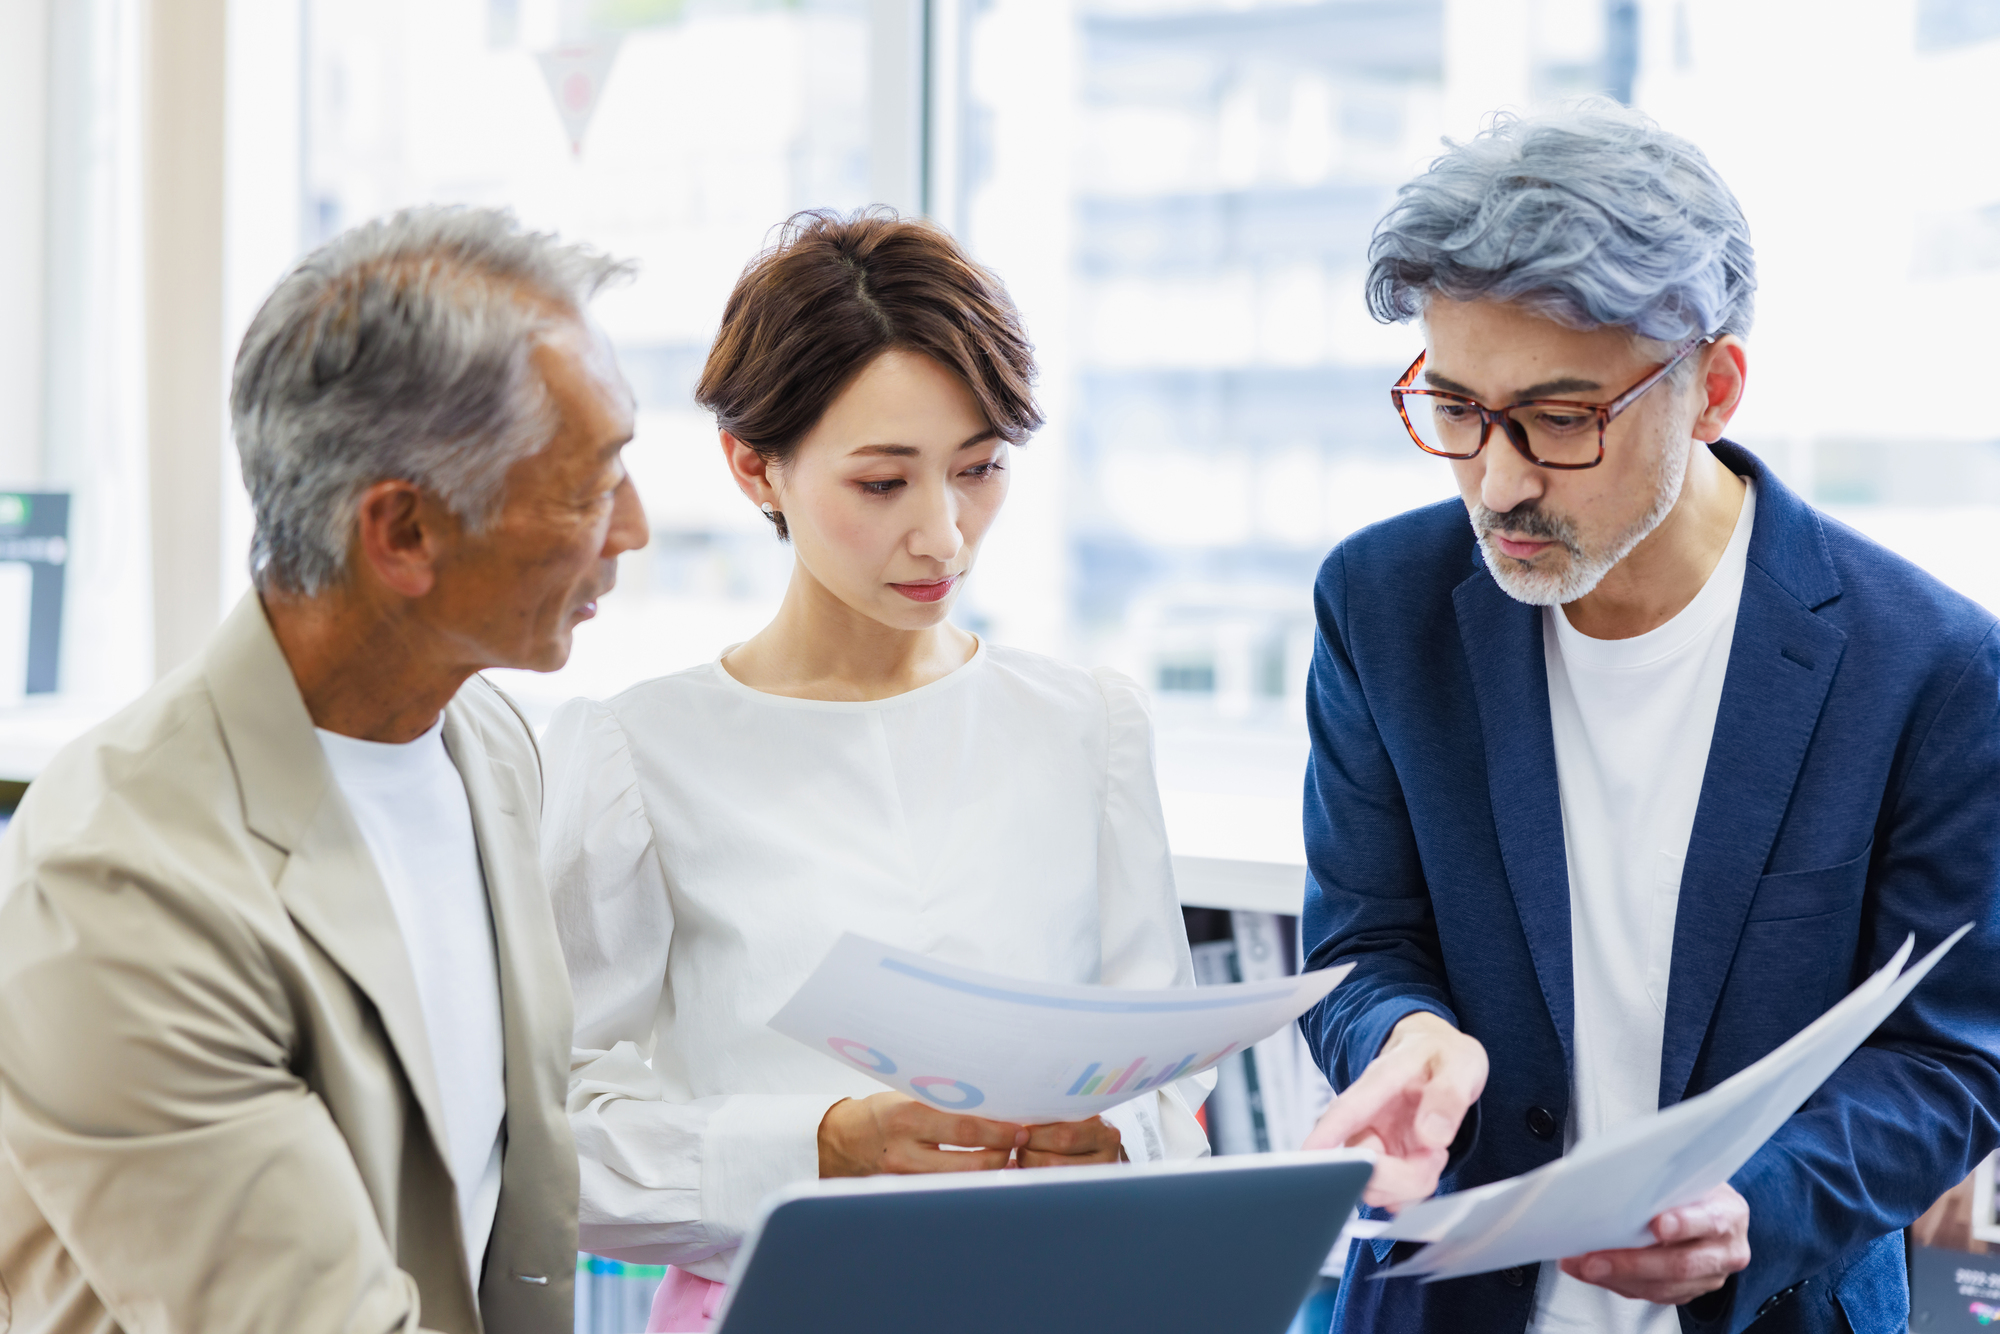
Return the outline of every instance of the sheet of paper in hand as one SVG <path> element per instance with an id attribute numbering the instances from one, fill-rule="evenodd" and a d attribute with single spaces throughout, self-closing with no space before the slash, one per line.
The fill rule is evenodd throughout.
<path id="1" fill-rule="evenodd" d="M 1906 972 L 1900 971 L 1914 949 L 1913 936 L 1879 972 L 1770 1054 L 1705 1093 L 1582 1142 L 1565 1157 L 1525 1175 L 1425 1201 L 1404 1211 L 1377 1235 L 1431 1244 L 1380 1276 L 1457 1277 L 1610 1249 L 1651 1244 L 1650 1219 L 1668 1209 L 1693 1202 L 1731 1177 L 1887 1017 L 1970 927 L 1968 923 Z"/>
<path id="2" fill-rule="evenodd" d="M 1148 990 L 1032 982 L 951 965 L 847 933 L 768 1026 L 937 1107 L 1025 1125 L 1084 1119 L 1153 1089 L 1198 1073 L 1297 1019 L 1334 988 L 1350 969 L 1345 966 L 1270 981 L 1213 987 Z"/>

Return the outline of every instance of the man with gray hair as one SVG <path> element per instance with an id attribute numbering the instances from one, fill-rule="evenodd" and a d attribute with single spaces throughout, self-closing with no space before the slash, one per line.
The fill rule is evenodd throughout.
<path id="1" fill-rule="evenodd" d="M 495 666 L 553 670 L 647 528 L 620 454 L 632 434 L 633 402 L 587 302 L 625 267 L 482 210 L 425 208 L 359 227 L 317 250 L 284 278 L 252 323 L 235 366 L 233 426 L 256 516 L 254 586 L 196 659 L 62 752 L 33 784 L 0 844 L 0 1326 L 40 1331 L 566 1331 L 571 1327 L 578 1170 L 564 1112 L 571 1000 L 536 856 L 541 777 L 532 731 L 480 671 Z"/>
<path id="2" fill-rule="evenodd" d="M 2000 955 L 2000 635 L 1987 612 L 1803 502 L 1750 452 L 1721 438 L 1744 390 L 1755 277 L 1748 227 L 1732 194 L 1696 148 L 1616 104 L 1590 101 L 1537 120 L 1500 119 L 1405 186 L 1372 239 L 1368 297 L 1378 319 L 1419 321 L 1426 348 L 1389 392 L 1399 436 L 1451 466 L 1461 497 L 1361 531 L 1332 551 L 1318 578 L 1305 819 L 1310 873 L 1303 926 L 1310 968 L 1353 962 L 1353 974 L 1302 1022 L 1339 1095 L 1307 1144 L 1379 1149 L 1369 1204 L 1389 1208 L 1533 1171 L 1576 1143 L 1711 1088 L 1779 1046 L 1915 935 L 1919 952 L 1977 922 L 1906 1004 L 1721 1188 L 1652 1220 L 1650 1244 L 1434 1283 L 1366 1281 L 1401 1256 L 1380 1239 L 1352 1248 L 1335 1325 L 1385 1331 L 1901 1330 L 1908 1304 L 1900 1230 L 2000 1142 L 2000 1018 L 1991 999 Z"/>

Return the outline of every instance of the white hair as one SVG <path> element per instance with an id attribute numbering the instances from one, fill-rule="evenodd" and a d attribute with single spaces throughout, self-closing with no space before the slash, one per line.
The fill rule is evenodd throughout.
<path id="1" fill-rule="evenodd" d="M 1499 115 L 1470 142 L 1453 144 L 1423 174 L 1404 185 L 1370 241 L 1367 298 L 1371 312 L 1384 323 L 1421 317 L 1430 296 L 1515 303 L 1573 329 L 1621 326 L 1639 338 L 1670 346 L 1695 336 L 1747 335 L 1753 316 L 1756 266 L 1747 223 L 1736 199 L 1699 149 L 1638 113 L 1603 98 L 1590 98 L 1532 120 Z"/>
<path id="2" fill-rule="evenodd" d="M 546 234 L 525 232 L 509 212 L 489 209 L 432 206 L 409 209 L 347 231 L 310 254 L 283 278 L 251 323 L 236 360 L 231 402 L 233 431 L 257 521 L 250 566 L 257 583 L 312 597 L 345 581 L 358 497 L 378 480 L 404 479 L 434 494 L 474 532 L 498 514 L 508 468 L 547 445 L 558 427 L 546 387 L 530 360 L 541 334 L 566 315 L 578 314 L 604 284 L 630 275 L 632 266 Z"/>

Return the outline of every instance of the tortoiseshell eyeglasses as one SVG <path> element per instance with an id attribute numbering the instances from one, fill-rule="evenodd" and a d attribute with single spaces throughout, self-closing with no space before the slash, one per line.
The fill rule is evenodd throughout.
<path id="1" fill-rule="evenodd" d="M 1426 362 L 1421 353 L 1390 391 L 1393 403 L 1414 442 L 1427 453 L 1454 460 L 1474 459 L 1483 449 L 1497 423 L 1520 454 L 1539 467 L 1562 470 L 1593 468 L 1603 460 L 1605 433 L 1609 423 L 1669 374 L 1679 363 L 1698 348 L 1713 342 L 1713 336 L 1697 336 L 1678 346 L 1666 362 L 1612 401 L 1600 404 L 1562 400 L 1531 400 L 1492 410 L 1466 395 L 1412 386 Z"/>

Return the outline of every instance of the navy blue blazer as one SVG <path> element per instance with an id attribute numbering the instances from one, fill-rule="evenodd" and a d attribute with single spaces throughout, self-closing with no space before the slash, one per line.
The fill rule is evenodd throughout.
<path id="1" fill-rule="evenodd" d="M 1659 1097 L 1662 1107 L 1712 1087 L 1799 1031 L 1915 933 L 1920 954 L 1966 921 L 1980 924 L 1733 1179 L 1750 1206 L 1751 1264 L 1720 1292 L 1681 1308 L 1683 1330 L 1905 1330 L 1908 1299 L 1899 1232 L 2000 1142 L 2000 755 L 2000 636 L 1993 616 L 1904 561 L 1809 507 L 1742 448 L 1722 441 L 1713 452 L 1759 488 L 1744 588 L 1683 878 L 1672 952 Z M 1432 1010 L 1484 1043 L 1490 1080 L 1455 1144 L 1441 1190 L 1463 1189 L 1526 1172 L 1558 1157 L 1569 1104 L 1573 990 L 1568 884 L 1539 610 L 1508 598 L 1486 571 L 1462 504 L 1454 499 L 1357 532 L 1329 554 L 1315 586 L 1319 636 L 1307 691 L 1311 744 L 1304 812 L 1309 874 L 1302 927 L 1310 968 L 1352 961 L 1354 973 L 1300 1022 L 1335 1088 L 1355 1080 L 1403 1015 Z M 1533 1268 L 1434 1283 L 1369 1279 L 1391 1259 L 1388 1242 L 1352 1248 L 1334 1328 L 1358 1331 L 1522 1331 L 1532 1315 Z"/>

